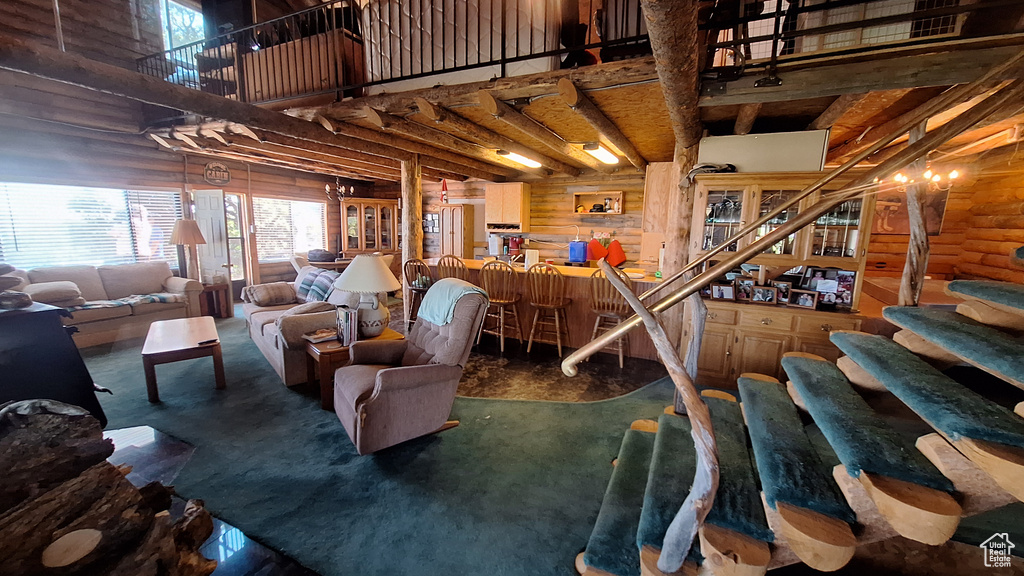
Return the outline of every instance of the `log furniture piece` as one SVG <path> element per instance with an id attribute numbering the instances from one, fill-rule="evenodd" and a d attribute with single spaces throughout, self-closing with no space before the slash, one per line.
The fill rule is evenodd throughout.
<path id="1" fill-rule="evenodd" d="M 455 278 L 469 281 L 469 276 L 467 267 L 461 259 L 452 255 L 444 255 L 438 261 L 437 265 L 438 279 L 451 278 Z"/>
<path id="2" fill-rule="evenodd" d="M 406 327 L 407 331 L 415 321 L 418 309 L 422 301 L 423 296 L 435 280 L 431 269 L 421 260 L 417 258 L 413 258 L 406 261 L 403 267 L 405 281 L 410 294 L 409 299 L 410 300 L 406 320 Z"/>
<path id="3" fill-rule="evenodd" d="M 334 377 L 334 397 L 335 411 L 360 455 L 368 454 L 408 440 L 456 426 L 458 421 L 446 421 L 451 411 L 459 381 L 487 307 L 487 297 L 478 291 L 458 293 L 454 288 L 459 282 L 453 279 L 442 279 L 435 286 L 441 289 L 429 291 L 425 298 L 427 306 L 433 298 L 447 299 L 449 294 L 456 294 L 451 319 L 445 324 L 435 325 L 420 315 L 405 341 L 357 341 L 350 347 L 351 364 L 336 370 Z M 453 303 L 449 300 L 435 303 L 440 308 L 446 308 Z"/>
<path id="4" fill-rule="evenodd" d="M 591 310 L 596 316 L 591 338 L 595 338 L 612 326 L 616 325 L 632 313 L 626 301 L 607 278 L 602 270 L 596 270 L 591 277 Z M 624 367 L 624 358 L 626 345 L 629 341 L 622 338 L 615 340 L 614 350 L 618 355 L 620 369 Z M 632 281 L 623 273 L 617 271 L 620 278 L 629 290 L 633 292 Z"/>
<path id="5" fill-rule="evenodd" d="M 94 383 L 69 331 L 74 329 L 63 326 L 61 317 L 68 314 L 64 309 L 34 302 L 28 309 L 0 310 L 0 371 L 3 375 L 0 385 L 0 403 L 43 398 L 75 405 L 85 409 L 105 427 L 107 420 L 94 391 Z"/>
<path id="6" fill-rule="evenodd" d="M 530 231 L 530 185 L 522 182 L 511 182 L 509 183 L 487 183 L 485 190 L 485 225 L 487 233 L 517 233 Z"/>
<path id="7" fill-rule="evenodd" d="M 30 400 L 12 403 L 0 410 L 0 464 L 5 472 L 0 481 L 0 572 L 7 576 L 26 576 L 36 574 L 101 574 L 119 576 L 164 573 L 179 576 L 207 576 L 215 570 L 218 562 L 205 558 L 198 551 L 213 531 L 213 521 L 200 500 L 189 500 L 183 516 L 175 521 L 167 511 L 171 503 L 171 490 L 156 482 L 138 489 L 125 478 L 131 467 L 117 467 L 106 460 L 115 450 L 110 440 L 104 439 L 101 425 L 82 408 L 50 400 Z"/>
<path id="8" fill-rule="evenodd" d="M 474 225 L 474 206 L 467 204 L 440 204 L 439 209 L 440 235 L 440 254 L 450 254 L 460 258 L 472 258 L 474 253 L 473 249 L 474 235 L 473 231 Z"/>
<path id="9" fill-rule="evenodd" d="M 349 351 L 351 347 L 343 346 L 338 340 L 330 340 L 317 343 L 308 342 L 306 348 L 307 355 L 308 381 L 318 380 L 320 387 L 321 409 L 326 410 L 334 410 L 334 374 L 337 369 L 347 364 L 350 357 Z M 386 327 L 382 335 L 362 341 L 404 340 L 404 335 Z"/>
<path id="10" fill-rule="evenodd" d="M 491 261 L 484 265 L 479 274 L 480 285 L 489 296 L 490 303 L 477 338 L 477 345 L 483 333 L 495 335 L 499 337 L 501 353 L 505 351 L 505 335 L 506 315 L 511 314 L 514 320 L 515 336 L 521 345 L 523 332 L 516 305 L 521 298 L 518 288 L 518 276 L 513 267 L 503 261 Z M 495 328 L 487 329 L 487 318 L 492 318 L 496 321 Z"/>
<path id="11" fill-rule="evenodd" d="M 565 297 L 564 278 L 556 267 L 546 264 L 536 264 L 529 269 L 526 274 L 529 291 L 530 304 L 535 310 L 528 340 L 527 352 L 530 352 L 535 335 L 539 342 L 545 331 L 553 332 L 554 339 L 560 358 L 562 355 L 562 337 L 564 331 L 566 343 L 569 341 L 569 329 L 566 310 L 571 303 L 571 299 Z M 550 321 L 545 318 L 550 313 L 554 317 Z"/>
<path id="12" fill-rule="evenodd" d="M 222 283 L 218 284 L 204 284 L 202 293 L 200 297 L 200 311 L 202 316 L 209 316 L 217 318 L 229 318 L 233 317 L 233 302 L 230 283 Z"/>
<path id="13" fill-rule="evenodd" d="M 157 385 L 155 365 L 211 356 L 213 359 L 216 389 L 225 389 L 225 380 L 221 348 L 219 338 L 213 318 L 208 316 L 158 321 L 152 323 L 143 346 L 142 353 L 149 402 L 160 402 Z"/>

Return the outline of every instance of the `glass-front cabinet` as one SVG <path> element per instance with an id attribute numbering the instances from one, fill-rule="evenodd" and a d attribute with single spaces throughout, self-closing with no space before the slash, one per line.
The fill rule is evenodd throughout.
<path id="1" fill-rule="evenodd" d="M 399 252 L 401 248 L 400 218 L 397 200 L 353 199 L 347 199 L 342 202 L 341 206 L 343 234 L 343 243 L 342 250 L 347 258 L 357 254 L 378 252 L 389 253 Z"/>

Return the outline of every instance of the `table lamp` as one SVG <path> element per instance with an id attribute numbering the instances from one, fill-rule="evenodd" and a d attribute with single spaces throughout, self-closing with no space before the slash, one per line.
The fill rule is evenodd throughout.
<path id="1" fill-rule="evenodd" d="M 175 222 L 171 236 L 171 243 L 177 245 L 184 245 L 188 247 L 188 254 L 187 277 L 190 279 L 200 280 L 198 258 L 195 246 L 207 243 L 201 232 L 196 221 L 189 219 L 180 219 Z"/>
<path id="2" fill-rule="evenodd" d="M 384 256 L 373 254 L 361 254 L 356 256 L 344 271 L 334 282 L 334 289 L 361 294 L 358 308 L 358 324 L 359 336 L 363 338 L 371 338 L 381 335 L 390 322 L 390 313 L 386 305 L 378 301 L 378 294 L 401 289 L 401 284 L 385 263 Z"/>

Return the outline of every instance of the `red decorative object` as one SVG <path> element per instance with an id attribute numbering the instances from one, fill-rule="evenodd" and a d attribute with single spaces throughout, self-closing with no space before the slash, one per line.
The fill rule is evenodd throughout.
<path id="1" fill-rule="evenodd" d="M 607 252 L 606 261 L 612 266 L 617 266 L 625 262 L 627 258 L 621 245 L 618 240 L 612 240 L 607 248 Z"/>
<path id="2" fill-rule="evenodd" d="M 587 248 L 587 259 L 595 261 L 605 257 L 608 253 L 608 249 L 603 246 L 599 240 L 595 239 L 591 239 Z"/>

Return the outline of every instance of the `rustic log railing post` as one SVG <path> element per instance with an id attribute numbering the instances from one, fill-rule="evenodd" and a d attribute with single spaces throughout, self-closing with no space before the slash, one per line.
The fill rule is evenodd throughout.
<path id="1" fill-rule="evenodd" d="M 928 264 L 930 250 L 924 211 L 929 180 L 920 176 L 926 169 L 926 160 L 923 156 L 908 167 L 917 181 L 906 186 L 906 199 L 910 232 L 906 259 L 898 295 L 898 305 L 903 306 L 917 306 L 920 300 Z M 912 144 L 923 138 L 926 133 L 927 120 L 911 128 L 908 141 Z"/>

